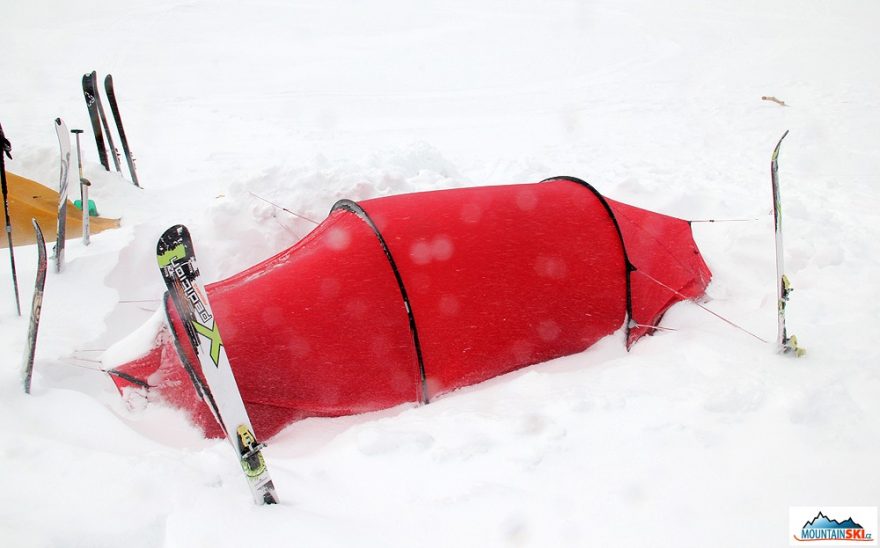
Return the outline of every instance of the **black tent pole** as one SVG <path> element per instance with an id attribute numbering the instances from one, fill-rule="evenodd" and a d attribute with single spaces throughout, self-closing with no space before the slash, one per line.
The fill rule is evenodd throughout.
<path id="1" fill-rule="evenodd" d="M 10 256 L 12 275 L 17 311 L 18 315 L 21 316 L 20 302 L 16 271 L 14 258 L 12 236 L 12 231 L 8 205 L 8 194 L 7 181 L 5 167 L 5 160 L 4 155 L 11 159 L 11 144 L 6 138 L 0 124 L 0 183 L 2 183 L 2 190 L 4 206 L 5 220 L 5 228 L 8 240 L 8 245 Z"/>

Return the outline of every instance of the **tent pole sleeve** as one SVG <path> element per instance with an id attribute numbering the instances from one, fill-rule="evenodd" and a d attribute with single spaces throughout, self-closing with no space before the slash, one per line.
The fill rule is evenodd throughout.
<path id="1" fill-rule="evenodd" d="M 406 288 L 399 270 L 387 244 L 379 229 L 364 209 L 354 201 L 348 200 L 340 200 L 332 207 L 331 211 L 346 210 L 356 215 L 368 225 L 375 234 L 386 257 L 397 282 L 405 308 L 407 313 L 417 359 L 420 379 L 420 388 L 419 401 L 424 404 L 430 403 L 430 396 L 427 383 L 427 379 L 421 346 L 416 322 L 413 310 Z"/>
<path id="2" fill-rule="evenodd" d="M 610 205 L 602 194 L 589 183 L 579 178 L 568 176 L 557 176 L 546 179 L 540 182 L 549 182 L 561 180 L 572 182 L 581 186 L 593 193 L 603 206 L 612 222 L 619 237 L 625 265 L 626 309 L 627 318 L 625 319 L 626 329 L 626 338 L 629 342 L 629 333 L 634 324 L 632 310 L 631 277 L 631 273 L 635 271 L 636 267 L 630 262 L 621 229 L 614 213 Z M 627 341 L 627 351 L 631 346 Z"/>

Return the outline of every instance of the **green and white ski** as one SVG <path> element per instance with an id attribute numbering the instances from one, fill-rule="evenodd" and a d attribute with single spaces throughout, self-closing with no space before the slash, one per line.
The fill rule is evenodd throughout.
<path id="1" fill-rule="evenodd" d="M 257 504 L 273 504 L 279 501 L 262 452 L 265 445 L 257 441 L 228 359 L 220 333 L 219 326 L 208 301 L 207 295 L 199 281 L 200 272 L 197 265 L 191 238 L 188 229 L 182 225 L 175 225 L 164 232 L 157 245 L 157 260 L 173 303 L 184 325 L 189 339 L 198 358 L 197 366 L 207 386 L 200 386 L 201 380 L 196 376 L 195 381 L 197 390 L 212 410 L 234 449 Z"/>
<path id="2" fill-rule="evenodd" d="M 776 251 L 777 287 L 777 300 L 778 328 L 777 345 L 780 353 L 792 353 L 798 357 L 805 355 L 805 349 L 799 346 L 796 336 L 787 334 L 785 313 L 786 305 L 793 290 L 789 280 L 784 270 L 782 223 L 782 208 L 778 175 L 778 157 L 782 141 L 790 132 L 786 131 L 779 140 L 773 151 L 771 159 L 771 181 L 772 185 Z"/>

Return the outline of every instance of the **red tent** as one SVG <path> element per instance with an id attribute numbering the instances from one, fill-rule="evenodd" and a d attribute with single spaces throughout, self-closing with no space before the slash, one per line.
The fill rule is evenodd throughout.
<path id="1" fill-rule="evenodd" d="M 406 402 L 421 401 L 531 364 L 582 351 L 627 323 L 628 345 L 652 330 L 666 310 L 678 300 L 700 296 L 712 277 L 694 242 L 688 222 L 606 199 L 584 180 L 562 177 L 533 184 L 456 189 L 394 196 L 355 203 L 344 200 L 335 205 L 327 219 L 294 246 L 234 276 L 206 286 L 240 390 L 258 437 L 267 438 L 290 422 L 309 416 L 337 416 L 380 409 Z M 184 409 L 213 437 L 222 433 L 191 381 L 195 358 L 173 306 L 165 296 L 169 328 L 159 334 L 156 345 L 147 355 L 111 370 L 118 389 L 143 388 Z"/>

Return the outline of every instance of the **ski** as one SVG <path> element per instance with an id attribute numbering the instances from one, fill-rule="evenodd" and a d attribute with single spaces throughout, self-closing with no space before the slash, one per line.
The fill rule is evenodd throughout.
<path id="1" fill-rule="evenodd" d="M 182 225 L 175 225 L 164 232 L 157 245 L 157 261 L 173 303 L 184 325 L 189 341 L 192 345 L 198 358 L 197 367 L 208 386 L 202 387 L 200 378 L 194 380 L 195 387 L 214 413 L 236 453 L 256 504 L 273 504 L 279 501 L 262 452 L 265 445 L 257 441 L 221 339 L 218 325 L 199 279 L 200 273 L 197 265 L 192 242 L 188 229 Z"/>
<path id="2" fill-rule="evenodd" d="M 71 154 L 70 139 L 68 129 L 64 121 L 60 118 L 55 118 L 55 128 L 59 144 L 61 156 L 60 165 L 59 200 L 57 219 L 57 235 L 54 254 L 56 272 L 60 273 L 63 268 L 66 231 L 66 210 L 69 181 L 70 158 Z"/>
<path id="3" fill-rule="evenodd" d="M 36 233 L 38 256 L 38 266 L 32 303 L 31 314 L 23 366 L 23 381 L 25 394 L 30 392 L 36 344 L 44 290 L 47 270 L 47 259 L 46 246 L 42 231 L 36 220 L 32 218 L 32 223 Z"/>
<path id="4" fill-rule="evenodd" d="M 132 180 L 134 185 L 140 187 L 136 172 L 134 161 L 124 129 L 116 97 L 112 76 L 108 74 L 105 78 L 104 84 L 107 97 L 121 143 Z"/>
<path id="5" fill-rule="evenodd" d="M 12 276 L 17 310 L 17 314 L 21 316 L 21 310 L 18 285 L 17 276 L 14 258 L 11 221 L 9 213 L 8 200 L 8 191 L 5 167 L 5 157 L 12 159 L 11 152 L 11 144 L 5 136 L 1 124 L 0 126 L 0 186 L 2 186 L 2 193 L 4 206 L 5 222 L 5 230 L 7 235 L 10 258 Z"/>
<path id="6" fill-rule="evenodd" d="M 97 146 L 99 159 L 104 168 L 109 172 L 109 162 L 103 136 L 103 132 L 97 106 L 96 95 L 95 76 L 95 72 L 83 75 L 82 84 L 84 96 Z"/>
<path id="7" fill-rule="evenodd" d="M 776 252 L 777 288 L 777 304 L 778 326 L 777 346 L 780 353 L 792 353 L 799 358 L 805 354 L 805 349 L 799 346 L 796 336 L 787 334 L 785 316 L 786 304 L 793 289 L 784 269 L 782 222 L 782 208 L 778 172 L 778 157 L 782 142 L 789 132 L 786 130 L 774 148 L 771 159 L 771 182 L 772 186 Z"/>
<path id="8" fill-rule="evenodd" d="M 115 148 L 109 126 L 103 108 L 98 89 L 97 78 L 97 72 L 93 71 L 83 76 L 82 81 L 83 91 L 96 141 L 100 161 L 107 171 L 110 171 L 107 151 L 104 139 L 105 135 L 112 155 L 116 171 L 121 172 L 121 167 L 119 161 L 118 154 Z"/>
<path id="9" fill-rule="evenodd" d="M 108 146 L 113 160 L 116 171 L 121 173 L 121 168 L 119 152 L 114 143 L 111 130 L 103 106 L 98 89 L 98 84 L 97 75 L 94 70 L 91 74 L 92 86 L 95 91 L 94 96 L 98 112 L 107 141 Z"/>

